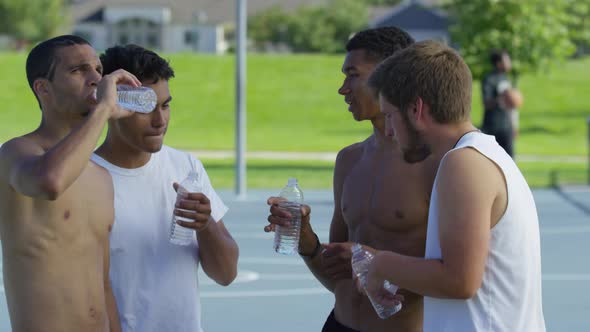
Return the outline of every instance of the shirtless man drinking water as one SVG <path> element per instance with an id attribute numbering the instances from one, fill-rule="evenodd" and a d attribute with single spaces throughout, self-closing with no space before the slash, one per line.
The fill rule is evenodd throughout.
<path id="1" fill-rule="evenodd" d="M 40 126 L 32 132 L 13 139 L 0 148 L 0 237 L 2 245 L 5 291 L 13 331 L 121 331 L 116 307 L 109 280 L 109 233 L 114 221 L 112 182 L 108 172 L 89 160 L 107 120 L 131 115 L 116 105 L 116 83 L 122 83 L 137 86 L 141 83 L 132 75 L 122 70 L 103 77 L 101 63 L 94 49 L 84 39 L 74 36 L 59 36 L 38 44 L 28 55 L 26 69 L 28 80 L 41 108 Z"/>

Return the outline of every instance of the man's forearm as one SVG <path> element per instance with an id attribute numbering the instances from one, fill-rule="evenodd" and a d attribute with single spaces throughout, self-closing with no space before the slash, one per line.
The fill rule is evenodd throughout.
<path id="1" fill-rule="evenodd" d="M 30 166 L 38 169 L 54 181 L 53 187 L 55 192 L 59 194 L 68 188 L 80 175 L 88 163 L 108 118 L 107 110 L 93 111 L 88 115 L 87 119 L 76 128 L 56 145 L 52 148 L 39 160 L 40 164 Z"/>
<path id="2" fill-rule="evenodd" d="M 433 259 L 427 259 L 416 257 L 402 255 L 392 252 L 380 251 L 375 257 L 371 267 L 375 269 L 376 277 L 382 279 L 387 280 L 400 287 L 421 295 L 440 298 L 445 298 L 462 299 L 471 297 L 473 290 L 468 288 L 468 283 L 462 280 L 466 279 L 461 277 L 460 273 L 454 273 L 445 267 L 441 260 Z"/>
<path id="3" fill-rule="evenodd" d="M 225 286 L 230 284 L 234 280 L 237 275 L 237 265 L 239 254 L 239 249 L 237 244 L 225 228 L 222 221 L 217 222 L 211 221 L 208 227 L 197 233 L 199 245 L 199 253 L 203 267 L 204 272 L 210 277 L 218 283 Z"/>
<path id="4" fill-rule="evenodd" d="M 302 228 L 300 235 L 300 243 L 299 252 L 301 257 L 302 257 L 308 268 L 319 282 L 326 288 L 332 292 L 334 292 L 335 287 L 335 283 L 332 279 L 325 275 L 323 268 L 322 260 L 321 245 L 318 249 L 319 239 L 309 224 L 307 227 Z"/>

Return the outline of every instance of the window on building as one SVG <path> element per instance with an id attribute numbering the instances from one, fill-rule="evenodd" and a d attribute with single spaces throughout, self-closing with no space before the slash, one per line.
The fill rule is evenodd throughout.
<path id="1" fill-rule="evenodd" d="M 186 30 L 184 34 L 184 40 L 186 45 L 195 45 L 197 44 L 199 39 L 199 35 L 197 31 Z"/>
<path id="2" fill-rule="evenodd" d="M 124 45 L 129 43 L 129 39 L 128 35 L 124 33 L 120 33 L 119 36 L 118 43 L 122 45 Z"/>
<path id="3" fill-rule="evenodd" d="M 147 37 L 147 47 L 152 49 L 155 48 L 160 48 L 159 37 L 158 35 L 154 33 L 150 33 Z"/>
<path id="4" fill-rule="evenodd" d="M 153 49 L 159 49 L 162 47 L 161 42 L 161 28 L 159 24 L 143 18 L 134 17 L 122 20 L 117 23 L 114 30 L 115 41 L 121 44 L 127 44 L 131 43 Z"/>

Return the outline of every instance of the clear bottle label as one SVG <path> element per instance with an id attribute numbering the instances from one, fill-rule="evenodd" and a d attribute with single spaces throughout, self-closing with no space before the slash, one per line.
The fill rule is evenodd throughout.
<path id="1" fill-rule="evenodd" d="M 148 87 L 134 87 L 126 85 L 117 85 L 118 103 L 122 108 L 132 111 L 142 113 L 149 113 L 153 111 L 157 104 L 157 96 L 154 90 Z"/>

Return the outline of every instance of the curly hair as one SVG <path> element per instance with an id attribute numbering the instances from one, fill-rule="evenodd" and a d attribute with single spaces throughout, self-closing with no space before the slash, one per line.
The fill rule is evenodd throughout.
<path id="1" fill-rule="evenodd" d="M 376 62 L 380 62 L 398 51 L 407 47 L 415 42 L 413 38 L 406 32 L 396 27 L 381 27 L 379 28 L 369 29 L 358 32 L 347 42 L 346 47 L 347 52 L 359 49 L 365 50 L 369 58 Z"/>
<path id="2" fill-rule="evenodd" d="M 159 78 L 167 81 L 174 76 L 174 71 L 170 66 L 168 61 L 164 59 L 154 52 L 137 45 L 131 44 L 123 46 L 119 45 L 106 49 L 104 53 L 99 56 L 103 66 L 103 75 L 109 74 L 118 69 L 123 69 L 133 74 L 142 82 L 147 81 L 154 83 L 158 82 Z"/>

